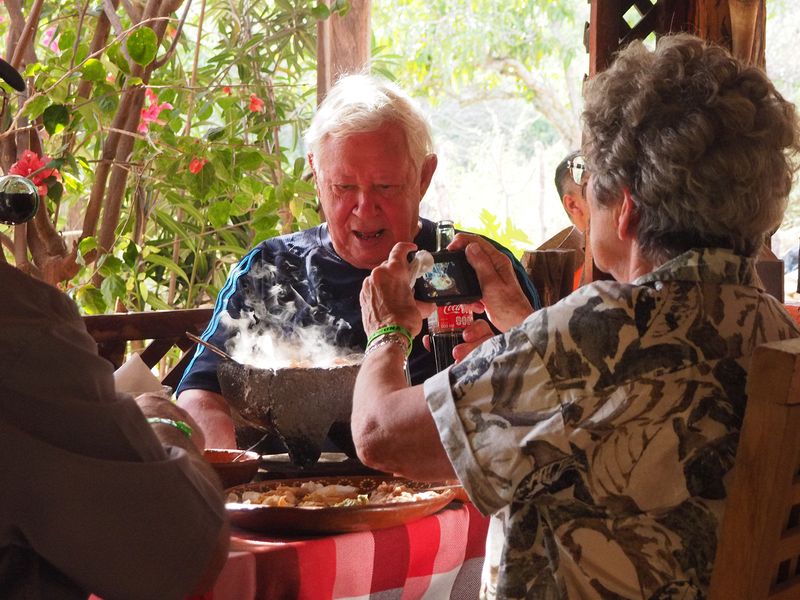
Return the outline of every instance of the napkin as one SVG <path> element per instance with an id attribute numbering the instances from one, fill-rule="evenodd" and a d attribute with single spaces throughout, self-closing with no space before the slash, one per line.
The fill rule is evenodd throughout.
<path id="1" fill-rule="evenodd" d="M 409 265 L 410 269 L 409 278 L 409 285 L 413 287 L 417 278 L 421 276 L 425 273 L 429 272 L 433 269 L 434 259 L 430 252 L 426 250 L 418 250 L 415 254 Z"/>
<path id="2" fill-rule="evenodd" d="M 126 362 L 118 369 L 114 373 L 115 386 L 118 393 L 127 393 L 135 396 L 144 393 L 150 392 L 161 393 L 164 387 L 159 380 L 141 358 L 138 353 L 132 353 Z"/>

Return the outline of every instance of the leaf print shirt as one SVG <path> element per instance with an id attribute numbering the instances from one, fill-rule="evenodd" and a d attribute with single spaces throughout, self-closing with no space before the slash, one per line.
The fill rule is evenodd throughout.
<path id="1" fill-rule="evenodd" d="M 492 514 L 481 592 L 483 598 L 591 599 L 620 598 L 702 598 L 706 592 L 713 564 L 717 534 L 746 401 L 745 385 L 752 352 L 759 344 L 800 336 L 800 331 L 778 301 L 760 289 L 752 260 L 721 249 L 690 250 L 630 284 L 604 281 L 585 286 L 555 305 L 535 312 L 521 325 L 486 342 L 462 362 L 426 381 L 425 394 L 447 453 L 471 499 L 484 514 Z"/>

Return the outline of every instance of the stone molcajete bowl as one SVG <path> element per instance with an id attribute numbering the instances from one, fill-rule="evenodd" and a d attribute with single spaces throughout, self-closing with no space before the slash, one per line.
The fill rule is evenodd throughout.
<path id="1" fill-rule="evenodd" d="M 349 427 L 353 390 L 359 364 L 324 368 L 296 368 L 264 369 L 241 364 L 229 358 L 223 358 L 218 365 L 217 372 L 223 396 L 243 421 L 261 430 L 277 434 L 287 448 L 291 462 L 301 468 L 315 464 L 321 455 L 322 445 L 328 435 L 351 458 L 356 458 Z"/>

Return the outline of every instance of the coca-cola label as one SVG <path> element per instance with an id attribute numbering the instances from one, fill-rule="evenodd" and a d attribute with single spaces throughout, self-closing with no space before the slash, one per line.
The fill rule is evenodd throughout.
<path id="1" fill-rule="evenodd" d="M 436 311 L 429 318 L 429 327 L 431 331 L 450 330 L 458 330 L 463 329 L 473 322 L 473 316 L 472 311 L 468 309 L 466 305 L 453 304 L 449 305 L 437 306 Z"/>

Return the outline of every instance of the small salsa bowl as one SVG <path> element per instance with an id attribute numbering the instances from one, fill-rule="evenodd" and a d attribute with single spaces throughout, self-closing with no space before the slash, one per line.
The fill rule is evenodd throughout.
<path id="1" fill-rule="evenodd" d="M 250 482 L 258 471 L 261 459 L 260 453 L 252 451 L 246 451 L 235 449 L 205 449 L 204 454 L 205 460 L 210 463 L 216 472 L 225 488 Z"/>

